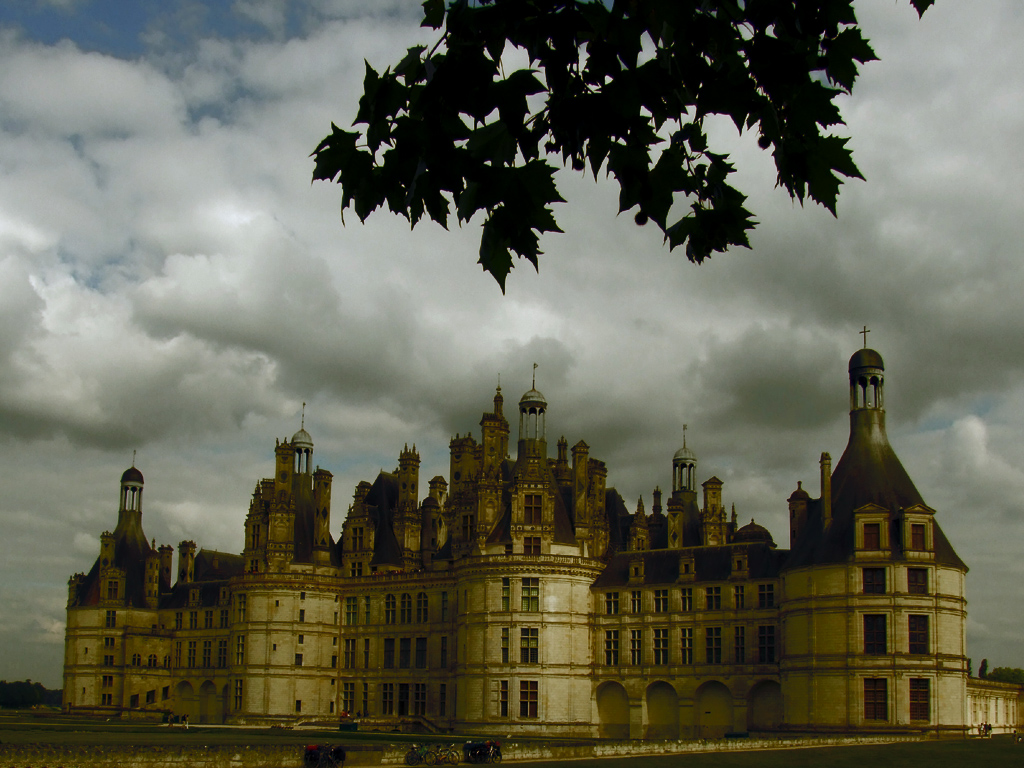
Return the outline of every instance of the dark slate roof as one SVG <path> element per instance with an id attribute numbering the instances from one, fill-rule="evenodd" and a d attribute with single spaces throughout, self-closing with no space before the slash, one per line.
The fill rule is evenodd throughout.
<path id="1" fill-rule="evenodd" d="M 196 556 L 194 567 L 194 578 L 196 582 L 205 581 L 223 581 L 244 573 L 244 557 L 239 554 L 227 553 L 211 550 L 201 549 Z"/>
<path id="2" fill-rule="evenodd" d="M 398 497 L 398 477 L 392 473 L 380 472 L 366 497 L 365 501 L 370 519 L 375 526 L 374 552 L 370 565 L 403 565 L 402 550 L 394 531 L 393 519 Z"/>
<path id="3" fill-rule="evenodd" d="M 668 550 L 649 550 L 641 552 L 617 552 L 592 586 L 599 588 L 623 587 L 629 584 L 630 562 L 639 556 L 644 560 L 644 585 L 673 584 L 678 582 L 680 557 L 693 556 L 695 581 L 700 582 L 723 581 L 732 577 L 731 559 L 739 550 L 747 553 L 749 577 L 753 579 L 777 578 L 787 552 L 774 549 L 763 543 L 749 543 L 740 545 L 707 546 Z"/>
<path id="4" fill-rule="evenodd" d="M 879 408 L 856 408 L 850 412 L 850 434 L 847 446 L 831 477 L 831 523 L 824 527 L 820 499 L 808 502 L 807 521 L 794 548 L 786 568 L 822 563 L 837 563 L 850 561 L 854 554 L 854 512 L 870 503 L 888 511 L 891 528 L 894 557 L 900 558 L 900 545 L 897 537 L 899 516 L 905 508 L 926 504 L 888 441 L 885 426 L 885 411 Z M 934 526 L 935 562 L 967 570 L 966 566 L 956 553 L 935 520 Z M 857 352 L 850 360 L 851 373 L 864 366 L 882 368 L 882 360 L 876 351 L 863 349 Z"/>
<path id="5" fill-rule="evenodd" d="M 114 551 L 113 566 L 125 570 L 125 585 L 127 605 L 137 607 L 145 607 L 145 564 L 148 556 L 156 553 L 147 540 L 141 525 L 141 511 L 120 510 L 118 523 L 113 532 L 114 540 Z M 99 583 L 100 559 L 98 556 L 91 569 L 79 586 L 78 601 L 80 605 L 95 605 L 99 603 L 101 594 L 101 587 Z"/>
<path id="6" fill-rule="evenodd" d="M 609 552 L 621 551 L 628 547 L 629 535 L 632 519 L 621 496 L 615 488 L 606 488 L 605 509 L 609 530 Z"/>

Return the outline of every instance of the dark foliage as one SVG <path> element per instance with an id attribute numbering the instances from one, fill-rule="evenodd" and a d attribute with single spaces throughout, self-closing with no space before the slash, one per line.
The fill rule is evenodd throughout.
<path id="1" fill-rule="evenodd" d="M 802 204 L 807 197 L 834 213 L 842 177 L 861 178 L 845 139 L 831 133 L 842 121 L 835 98 L 852 90 L 860 64 L 876 58 L 856 22 L 852 0 L 451 0 L 423 0 L 424 26 L 444 30 L 434 47 L 414 46 L 398 64 L 378 73 L 368 62 L 354 132 L 335 127 L 315 150 L 314 180 L 335 180 L 342 185 L 342 211 L 351 207 L 362 221 L 383 206 L 417 224 L 425 214 L 447 229 L 452 212 L 460 224 L 484 213 L 479 262 L 503 287 L 515 254 L 538 266 L 540 234 L 560 231 L 551 206 L 564 201 L 555 185 L 556 162 L 575 171 L 615 176 L 620 188 L 619 211 L 634 211 L 636 224 L 656 223 L 671 248 L 684 245 L 687 258 L 697 263 L 734 245 L 749 247 L 747 234 L 755 225 L 742 193 L 729 183 L 734 168 L 727 154 L 712 149 L 704 121 L 711 115 L 726 115 L 740 131 L 756 131 L 760 148 L 772 152 L 780 186 Z M 528 53 L 530 67 L 505 73 L 501 57 L 509 45 Z M 921 15 L 935 0 L 909 0 Z"/>

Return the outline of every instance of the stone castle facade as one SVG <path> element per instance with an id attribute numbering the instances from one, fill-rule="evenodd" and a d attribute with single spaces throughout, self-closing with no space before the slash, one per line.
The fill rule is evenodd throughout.
<path id="1" fill-rule="evenodd" d="M 789 498 L 789 549 L 779 549 L 766 529 L 727 513 L 721 480 L 711 477 L 697 491 L 696 456 L 686 445 L 673 456 L 670 494 L 655 490 L 650 515 L 641 502 L 631 514 L 585 442 L 558 441 L 552 458 L 546 436 L 547 401 L 533 387 L 519 400 L 516 454 L 510 455 L 510 431 L 500 387 L 475 436 L 452 439 L 449 479 L 433 477 L 422 494 L 416 447 L 401 450 L 396 470 L 358 484 L 337 539 L 331 534 L 332 473 L 312 468 L 313 440 L 304 429 L 276 446 L 274 476 L 258 481 L 250 505 L 242 554 L 198 550 L 192 541 L 179 543 L 175 573 L 172 548 L 148 543 L 142 529 L 143 476 L 134 466 L 122 475 L 117 527 L 101 536 L 101 551 L 91 570 L 69 581 L 64 686 L 65 706 L 137 717 L 166 711 L 199 722 L 287 722 L 354 716 L 369 726 L 452 729 L 464 732 L 653 738 L 719 737 L 734 732 L 964 731 L 977 719 L 981 699 L 1009 725 L 1017 722 L 1016 689 L 970 692 L 965 643 L 967 570 L 887 442 L 885 430 L 884 369 L 879 353 L 864 348 L 849 360 L 851 438 L 834 471 L 828 454 L 821 454 L 819 498 L 798 487 Z"/>

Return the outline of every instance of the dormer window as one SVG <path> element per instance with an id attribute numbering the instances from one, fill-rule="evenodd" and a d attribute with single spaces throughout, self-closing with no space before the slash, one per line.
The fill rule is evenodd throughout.
<path id="1" fill-rule="evenodd" d="M 880 549 L 880 523 L 865 523 L 863 527 L 863 533 L 864 549 L 871 550 L 876 550 Z"/>
<path id="2" fill-rule="evenodd" d="M 922 523 L 913 523 L 910 527 L 910 537 L 911 549 L 921 551 L 926 549 L 925 525 Z"/>

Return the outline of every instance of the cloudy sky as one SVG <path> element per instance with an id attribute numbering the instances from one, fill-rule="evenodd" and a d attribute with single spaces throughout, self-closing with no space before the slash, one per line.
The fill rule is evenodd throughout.
<path id="1" fill-rule="evenodd" d="M 225 1 L 9 0 L 0 5 L 0 617 L 0 677 L 60 685 L 67 578 L 94 563 L 100 533 L 116 524 L 119 476 L 133 459 L 146 476 L 143 527 L 160 544 L 193 538 L 203 547 L 239 552 L 248 500 L 257 480 L 272 473 L 274 441 L 298 430 L 304 401 L 317 463 L 335 473 L 335 533 L 356 482 L 394 468 L 402 445 L 415 443 L 423 458 L 422 478 L 447 473 L 447 442 L 457 433 L 475 432 L 500 378 L 509 408 L 529 388 L 533 362 L 549 405 L 548 438 L 585 439 L 631 507 L 671 484 L 671 458 L 686 433 L 702 480 L 717 474 L 742 523 L 755 517 L 786 547 L 786 499 L 799 480 L 816 493 L 818 455 L 827 449 L 837 461 L 848 436 L 846 365 L 868 325 L 868 343 L 886 359 L 889 434 L 899 456 L 969 567 L 969 655 L 993 666 L 1024 666 L 1019 580 L 1024 570 L 1024 266 L 1019 255 L 1024 215 L 1024 6 L 1017 0 L 942 0 L 919 21 L 907 0 L 859 0 L 856 11 L 881 60 L 865 67 L 854 97 L 842 102 L 857 161 L 868 180 L 843 186 L 837 220 L 821 208 L 801 208 L 775 187 L 771 159 L 731 129 L 722 131 L 759 222 L 751 246 L 696 267 L 662 246 L 657 230 L 617 215 L 615 185 L 567 176 L 558 213 L 565 234 L 545 237 L 539 275 L 527 264 L 512 271 L 505 296 L 476 263 L 479 229 L 410 228 L 387 212 L 342 226 L 337 185 L 311 182 L 311 152 L 333 122 L 348 126 L 355 113 L 365 59 L 383 69 L 415 42 L 426 42 L 414 0 Z"/>

